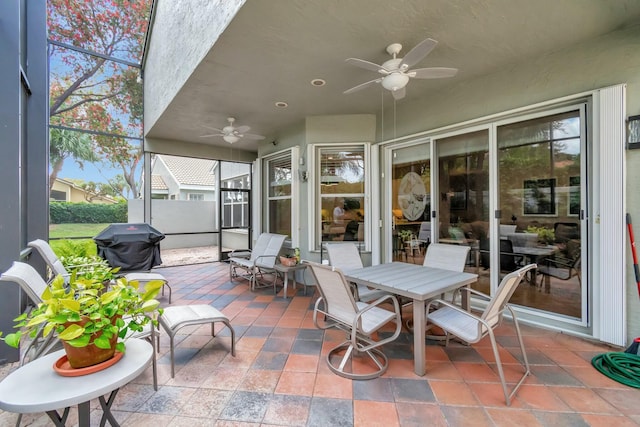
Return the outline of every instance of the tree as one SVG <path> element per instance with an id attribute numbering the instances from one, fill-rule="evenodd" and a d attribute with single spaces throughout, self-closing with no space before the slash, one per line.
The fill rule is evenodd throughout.
<path id="1" fill-rule="evenodd" d="M 52 170 L 49 177 L 49 190 L 50 192 L 66 158 L 73 157 L 82 170 L 85 161 L 92 162 L 98 161 L 99 158 L 94 151 L 92 140 L 88 134 L 56 128 L 50 128 L 50 162 Z"/>
<path id="2" fill-rule="evenodd" d="M 50 123 L 67 127 L 93 130 L 104 134 L 142 137 L 142 91 L 137 67 L 109 60 L 99 56 L 82 53 L 51 43 L 49 51 L 51 66 L 50 107 Z M 73 45 L 109 57 L 114 57 L 136 64 L 140 62 L 149 11 L 149 0 L 87 0 L 79 2 L 68 0 L 48 0 L 49 36 L 52 41 Z M 96 153 L 113 165 L 122 169 L 123 175 L 133 194 L 137 194 L 136 168 L 143 154 L 139 143 L 131 144 L 129 138 L 97 135 L 91 136 Z M 82 154 L 71 151 L 66 156 L 81 159 Z M 51 145 L 54 151 L 59 140 L 52 141 Z"/>

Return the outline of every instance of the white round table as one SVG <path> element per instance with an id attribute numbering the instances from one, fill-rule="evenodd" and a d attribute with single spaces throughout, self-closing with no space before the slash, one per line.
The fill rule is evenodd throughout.
<path id="1" fill-rule="evenodd" d="M 60 350 L 37 359 L 21 367 L 7 376 L 0 384 L 0 409 L 17 413 L 29 413 L 46 412 L 57 426 L 64 426 L 68 412 L 68 407 L 78 404 L 79 427 L 90 426 L 90 400 L 98 397 L 104 413 L 100 425 L 104 426 L 108 419 L 112 426 L 119 425 L 109 410 L 119 388 L 139 376 L 149 365 L 153 356 L 153 348 L 149 342 L 139 339 L 127 339 L 126 350 L 121 360 L 110 367 L 98 372 L 78 377 L 67 377 L 57 374 L 53 368 L 54 362 L 64 355 L 64 351 Z M 57 410 L 67 408 L 61 416 Z M 108 400 L 103 396 L 110 393 Z"/>

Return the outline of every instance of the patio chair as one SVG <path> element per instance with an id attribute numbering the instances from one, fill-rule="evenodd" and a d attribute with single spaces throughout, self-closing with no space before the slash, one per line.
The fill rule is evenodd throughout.
<path id="1" fill-rule="evenodd" d="M 451 244 L 433 243 L 428 246 L 423 263 L 423 266 L 460 272 L 464 271 L 470 247 L 456 244 Z M 405 326 L 409 331 L 413 331 L 413 320 L 412 318 L 405 321 Z M 429 335 L 429 339 L 439 339 L 440 335 Z M 413 302 L 406 302 L 402 307 L 410 306 Z M 443 294 L 440 298 L 444 298 Z"/>
<path id="2" fill-rule="evenodd" d="M 274 267 L 280 251 L 287 236 L 285 235 L 269 233 L 262 233 L 257 240 L 254 248 L 250 251 L 246 250 L 236 251 L 232 251 L 229 257 L 229 264 L 230 280 L 239 277 L 249 280 L 251 290 L 255 290 L 264 273 L 274 273 Z M 237 272 L 239 269 L 245 272 L 241 274 Z M 242 255 L 238 256 L 239 251 Z"/>
<path id="3" fill-rule="evenodd" d="M 344 271 L 361 268 L 363 268 L 363 264 L 357 247 L 355 243 L 325 243 L 330 265 Z M 353 286 L 355 299 L 361 301 L 371 301 L 388 294 L 387 292 L 375 289 L 371 289 L 363 285 Z"/>
<path id="4" fill-rule="evenodd" d="M 26 293 L 34 305 L 36 305 L 42 302 L 41 296 L 48 285 L 35 269 L 26 263 L 18 262 L 14 262 L 11 268 L 0 276 L 0 280 L 14 282 Z M 40 331 L 35 339 L 28 342 L 26 347 L 21 351 L 20 360 L 20 365 L 46 354 L 57 346 L 59 339 L 52 333 L 43 339 Z M 155 329 L 150 322 L 144 327 L 142 331 L 130 334 L 127 338 L 136 338 L 145 339 L 150 342 L 153 348 L 152 368 L 153 372 L 153 382 L 154 388 L 157 392 L 156 345 L 159 345 Z"/>
<path id="5" fill-rule="evenodd" d="M 530 373 L 530 368 L 516 315 L 508 302 L 519 284 L 530 270 L 537 268 L 537 264 L 530 264 L 506 275 L 502 280 L 493 297 L 484 294 L 470 288 L 460 288 L 462 292 L 469 292 L 487 301 L 486 307 L 480 316 L 471 313 L 458 306 L 441 299 L 433 300 L 427 305 L 427 322 L 438 326 L 444 330 L 447 338 L 445 346 L 449 344 L 449 335 L 453 335 L 468 343 L 476 343 L 488 335 L 490 340 L 507 406 L 510 406 L 512 398 Z M 505 309 L 508 309 L 512 317 L 523 358 L 525 371 L 522 376 L 509 394 L 494 331 L 500 325 Z M 435 311 L 429 312 L 432 305 L 439 306 Z"/>
<path id="6" fill-rule="evenodd" d="M 47 265 L 53 276 L 60 275 L 67 279 L 70 275 L 49 244 L 49 243 L 41 239 L 37 239 L 28 243 L 27 246 L 36 250 Z M 163 296 L 165 287 L 168 288 L 169 296 L 169 305 L 171 302 L 172 290 L 166 278 L 162 275 L 158 273 L 146 272 L 131 272 L 123 275 L 123 276 L 128 282 L 135 281 L 142 285 L 153 280 L 163 281 L 162 294 Z"/>
<path id="7" fill-rule="evenodd" d="M 311 270 L 315 278 L 321 296 L 316 300 L 313 317 L 315 326 L 320 329 L 338 328 L 346 333 L 347 339 L 329 351 L 326 357 L 327 364 L 331 371 L 342 377 L 361 380 L 379 377 L 388 369 L 388 358 L 378 347 L 393 341 L 399 336 L 401 328 L 400 308 L 397 299 L 392 295 L 388 294 L 370 303 L 355 300 L 348 283 L 340 270 L 332 267 L 303 260 Z M 374 340 L 373 335 L 388 335 L 378 332 L 390 322 L 395 322 L 395 331 L 384 339 Z M 390 304 L 394 307 L 393 311 L 380 307 L 381 304 Z M 365 357 L 365 360 L 354 360 L 354 357 Z"/>

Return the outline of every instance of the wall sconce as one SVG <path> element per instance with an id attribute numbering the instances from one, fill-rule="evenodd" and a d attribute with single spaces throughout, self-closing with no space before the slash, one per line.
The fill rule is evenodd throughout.
<path id="1" fill-rule="evenodd" d="M 630 116 L 627 121 L 627 149 L 640 149 L 640 114 L 635 116 Z"/>

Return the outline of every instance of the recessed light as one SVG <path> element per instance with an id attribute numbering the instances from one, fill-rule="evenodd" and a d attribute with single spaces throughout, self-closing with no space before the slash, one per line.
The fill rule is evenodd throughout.
<path id="1" fill-rule="evenodd" d="M 279 101 L 275 103 L 276 106 L 280 108 L 287 108 L 289 104 L 283 101 Z"/>
<path id="2" fill-rule="evenodd" d="M 316 86 L 324 86 L 326 83 L 326 81 L 322 79 L 315 79 L 311 80 L 311 85 Z"/>

